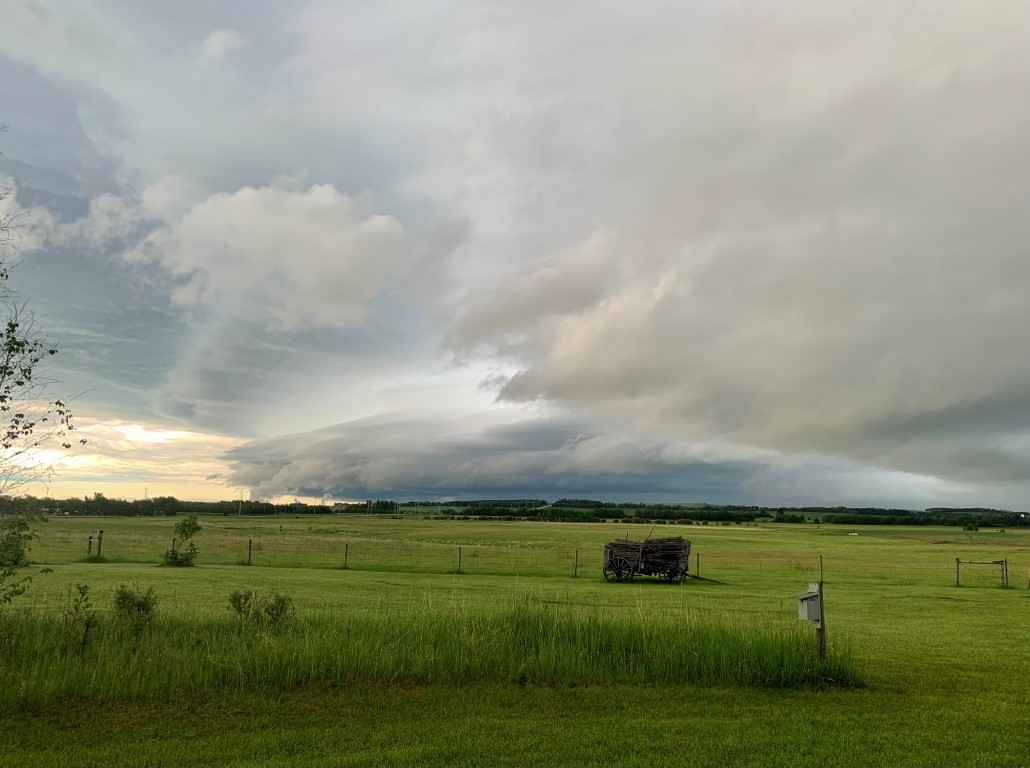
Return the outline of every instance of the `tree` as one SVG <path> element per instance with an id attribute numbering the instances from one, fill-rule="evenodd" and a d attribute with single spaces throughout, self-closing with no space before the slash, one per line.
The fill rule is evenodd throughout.
<path id="1" fill-rule="evenodd" d="M 40 319 L 25 300 L 7 284 L 11 267 L 17 264 L 19 222 L 26 214 L 18 211 L 10 212 L 4 203 L 13 194 L 13 188 L 0 185 L 0 496 L 10 495 L 31 483 L 48 479 L 53 473 L 54 453 L 42 449 L 57 445 L 65 449 L 72 448 L 73 414 L 65 401 L 54 394 L 53 387 L 57 383 L 50 374 L 46 362 L 58 353 L 57 347 L 49 341 L 41 326 Z"/>
<path id="2" fill-rule="evenodd" d="M 174 527 L 175 537 L 172 548 L 166 551 L 163 556 L 163 560 L 166 565 L 185 567 L 192 566 L 198 553 L 193 537 L 201 530 L 196 514 L 190 514 L 177 521 Z"/>

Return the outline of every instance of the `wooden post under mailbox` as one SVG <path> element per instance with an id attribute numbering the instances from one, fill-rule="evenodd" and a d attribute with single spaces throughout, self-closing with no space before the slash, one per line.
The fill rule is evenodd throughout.
<path id="1" fill-rule="evenodd" d="M 823 574 L 823 556 L 819 555 L 819 576 L 818 589 L 820 601 L 820 619 L 816 625 L 817 650 L 820 660 L 824 660 L 826 652 L 825 623 L 825 604 Z"/>

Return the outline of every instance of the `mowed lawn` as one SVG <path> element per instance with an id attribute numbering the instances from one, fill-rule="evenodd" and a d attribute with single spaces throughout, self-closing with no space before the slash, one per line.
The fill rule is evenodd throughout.
<path id="1" fill-rule="evenodd" d="M 298 617 L 331 615 L 343 621 L 378 615 L 402 617 L 411 612 L 476 613 L 529 604 L 603 615 L 690 621 L 703 617 L 758 627 L 798 624 L 794 596 L 818 577 L 819 554 L 823 556 L 829 645 L 849 645 L 862 667 L 865 686 L 857 689 L 785 690 L 752 687 L 612 684 L 518 685 L 319 684 L 255 693 L 178 692 L 164 698 L 72 699 L 26 704 L 11 693 L 0 717 L 0 763 L 7 765 L 356 765 L 379 764 L 520 765 L 1025 765 L 1030 763 L 1030 530 L 976 532 L 908 527 L 855 529 L 829 525 L 659 526 L 444 520 L 329 515 L 310 518 L 208 518 L 197 540 L 200 555 L 195 569 L 170 569 L 156 565 L 172 537 L 172 519 L 56 519 L 40 526 L 32 559 L 53 569 L 7 610 L 59 615 L 67 604 L 70 586 L 88 583 L 100 610 L 107 611 L 118 584 L 154 587 L 162 620 L 231 620 L 227 599 L 233 589 L 286 592 L 293 597 Z M 608 584 L 599 573 L 603 543 L 624 535 L 684 535 L 692 540 L 702 575 L 726 582 Z M 1008 559 L 1011 589 L 1000 589 L 995 568 L 963 567 L 963 588 L 954 587 L 954 561 Z M 88 534 L 104 530 L 106 563 L 82 563 Z M 242 565 L 250 541 L 253 566 Z"/>

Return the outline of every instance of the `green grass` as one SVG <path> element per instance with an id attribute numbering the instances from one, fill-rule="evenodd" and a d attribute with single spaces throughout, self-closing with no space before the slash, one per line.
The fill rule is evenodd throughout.
<path id="1" fill-rule="evenodd" d="M 600 577 L 600 548 L 627 526 L 321 517 L 293 520 L 209 518 L 197 540 L 201 554 L 192 570 L 157 566 L 172 520 L 55 520 L 43 526 L 33 557 L 51 567 L 19 601 L 32 623 L 23 642 L 0 647 L 6 677 L 0 689 L 0 765 L 98 764 L 297 765 L 432 764 L 469 765 L 1025 765 L 1030 751 L 1028 710 L 1030 594 L 1024 587 L 1030 560 L 1030 531 L 964 533 L 953 529 L 874 528 L 849 538 L 845 527 L 800 525 L 659 527 L 654 534 L 684 534 L 701 556 L 701 571 L 728 584 L 608 584 Z M 865 687 L 767 688 L 759 677 L 691 676 L 681 668 L 692 625 L 705 627 L 715 649 L 733 648 L 734 638 L 788 637 L 790 647 L 811 654 L 811 629 L 797 620 L 794 596 L 817 578 L 819 553 L 824 555 L 829 650 L 860 671 Z M 134 655 L 108 624 L 91 642 L 86 660 L 111 641 L 110 659 L 91 662 L 107 689 L 91 693 L 72 653 L 57 664 L 58 622 L 71 585 L 88 582 L 104 615 L 118 584 L 154 585 L 159 600 L 153 633 Z M 226 598 L 232 589 L 289 592 L 297 607 L 297 651 L 279 653 L 275 634 L 242 636 L 232 626 Z M 492 553 L 537 556 L 526 571 L 449 573 L 432 559 L 389 563 L 391 549 L 431 552 L 459 545 Z M 281 568 L 258 559 L 250 569 L 206 556 L 250 538 L 281 538 Z M 346 542 L 380 546 L 381 560 L 345 570 L 304 554 Z M 961 590 L 954 587 L 954 559 L 1009 559 L 1014 589 L 996 589 L 994 571 L 968 569 Z M 83 563 L 86 534 L 104 526 L 106 563 Z M 580 550 L 580 578 L 548 564 L 554 553 Z M 131 560 L 120 562 L 115 541 L 150 542 Z M 82 539 L 81 551 L 62 553 L 62 542 Z M 591 657 L 590 642 L 611 642 L 610 648 Z M 347 630 L 367 645 L 345 643 Z M 637 656 L 645 640 L 652 659 Z M 199 640 L 206 653 L 189 655 Z"/>
<path id="2" fill-rule="evenodd" d="M 525 603 L 489 612 L 439 609 L 427 605 L 415 611 L 387 611 L 344 620 L 330 613 L 302 616 L 273 629 L 225 618 L 156 617 L 141 635 L 118 625 L 114 616 L 105 616 L 82 648 L 82 628 L 52 615 L 21 612 L 6 615 L 0 627 L 5 646 L 0 677 L 0 706 L 15 708 L 79 699 L 167 700 L 174 695 L 269 694 L 301 685 L 464 685 L 488 682 L 543 685 L 658 684 L 738 685 L 797 688 L 860 685 L 861 677 L 853 656 L 845 649 L 818 660 L 809 638 L 795 625 L 712 621 L 711 617 L 600 614 L 564 606 Z"/>

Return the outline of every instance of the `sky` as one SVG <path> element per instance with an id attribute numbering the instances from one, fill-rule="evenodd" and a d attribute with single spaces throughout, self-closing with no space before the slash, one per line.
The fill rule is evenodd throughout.
<path id="1" fill-rule="evenodd" d="M 100 492 L 116 497 L 398 499 L 557 497 L 782 505 L 1030 507 L 1030 215 L 1030 6 L 1021 0 L 980 3 L 764 0 L 676 2 L 325 1 L 149 2 L 10 0 L 0 33 L 0 182 L 15 190 L 0 206 L 25 213 L 11 286 L 29 301 L 60 348 L 51 372 L 70 396 L 87 445 L 54 455 L 57 473 L 43 492 L 62 497 Z"/>

